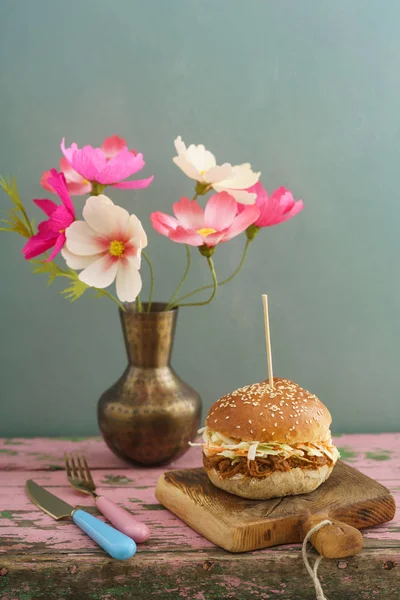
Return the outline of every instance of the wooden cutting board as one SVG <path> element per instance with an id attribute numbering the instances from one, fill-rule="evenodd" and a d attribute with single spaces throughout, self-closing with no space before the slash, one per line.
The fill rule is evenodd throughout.
<path id="1" fill-rule="evenodd" d="M 362 538 L 359 529 L 383 523 L 392 519 L 395 513 L 395 502 L 389 491 L 382 485 L 339 460 L 329 479 L 311 494 L 257 501 L 240 498 L 216 488 L 209 480 L 203 468 L 189 469 L 166 472 L 159 478 L 156 489 L 157 500 L 191 527 L 217 545 L 231 552 L 243 552 L 281 544 L 301 542 L 312 527 L 326 518 L 333 521 L 333 525 L 325 526 L 311 537 L 311 541 L 320 553 L 329 558 L 339 558 L 355 554 L 362 549 Z"/>

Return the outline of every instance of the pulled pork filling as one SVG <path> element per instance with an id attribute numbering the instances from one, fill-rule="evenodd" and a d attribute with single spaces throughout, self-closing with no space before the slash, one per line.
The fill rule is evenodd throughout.
<path id="1" fill-rule="evenodd" d="M 203 434 L 203 442 L 190 445 L 203 447 L 203 461 L 206 468 L 215 468 L 224 479 L 240 474 L 256 477 L 265 477 L 276 471 L 287 471 L 293 468 L 316 469 L 324 465 L 334 465 L 340 453 L 333 444 L 329 430 L 326 437 L 318 443 L 303 442 L 291 445 L 277 442 L 259 442 L 255 441 L 245 442 L 226 436 L 207 427 L 205 427 L 198 432 Z"/>
<path id="2" fill-rule="evenodd" d="M 266 458 L 257 458 L 254 460 L 248 460 L 247 457 L 242 457 L 232 460 L 221 455 L 207 456 L 203 452 L 203 463 L 206 468 L 213 468 L 219 473 L 222 478 L 230 478 L 237 474 L 247 475 L 253 477 L 266 477 L 270 475 L 275 471 L 286 471 L 298 467 L 304 469 L 315 469 L 325 465 L 332 465 L 333 461 L 325 455 L 321 457 L 312 457 L 306 462 L 294 456 L 286 459 L 279 456 L 269 456 Z"/>

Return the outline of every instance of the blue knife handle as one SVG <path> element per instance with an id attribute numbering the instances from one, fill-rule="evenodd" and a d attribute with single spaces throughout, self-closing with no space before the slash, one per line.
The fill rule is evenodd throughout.
<path id="1" fill-rule="evenodd" d="M 88 535 L 92 539 L 106 552 L 112 557 L 119 560 L 124 560 L 133 556 L 136 551 L 136 544 L 132 539 L 90 514 L 80 509 L 74 511 L 72 516 L 74 523 Z"/>

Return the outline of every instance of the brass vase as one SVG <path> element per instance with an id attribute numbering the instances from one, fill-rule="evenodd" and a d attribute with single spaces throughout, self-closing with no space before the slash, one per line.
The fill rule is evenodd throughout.
<path id="1" fill-rule="evenodd" d="M 136 312 L 134 305 L 129 305 L 126 311 L 119 311 L 128 358 L 128 366 L 118 381 L 101 396 L 98 405 L 98 420 L 100 429 L 106 443 L 115 454 L 129 462 L 150 466 L 169 462 L 185 453 L 189 449 L 188 442 L 194 440 L 200 423 L 201 407 L 201 400 L 199 395 L 177 375 L 170 365 L 170 361 L 175 332 L 178 309 L 165 311 L 165 304 L 153 303 L 151 312 Z M 142 307 L 147 310 L 145 303 Z"/>

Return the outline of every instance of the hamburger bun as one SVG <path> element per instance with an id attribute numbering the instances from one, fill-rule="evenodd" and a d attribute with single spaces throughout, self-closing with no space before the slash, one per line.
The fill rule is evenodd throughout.
<path id="1" fill-rule="evenodd" d="M 332 419 L 328 408 L 314 395 L 288 379 L 274 378 L 273 388 L 265 381 L 240 388 L 222 397 L 211 407 L 206 419 L 204 431 L 203 456 L 204 468 L 211 482 L 220 489 L 245 498 L 254 499 L 265 499 L 312 492 L 329 477 L 339 455 L 331 440 L 330 426 Z"/>
<path id="2" fill-rule="evenodd" d="M 207 474 L 211 482 L 217 487 L 232 494 L 248 499 L 261 500 L 284 496 L 310 493 L 316 489 L 328 478 L 332 471 L 333 466 L 324 465 L 316 469 L 307 469 L 295 468 L 284 472 L 280 471 L 276 471 L 267 477 L 260 478 L 256 477 L 251 477 L 240 474 L 235 475 L 230 478 L 222 478 L 216 469 L 204 467 Z"/>
<path id="3" fill-rule="evenodd" d="M 205 422 L 209 428 L 224 435 L 244 441 L 274 442 L 291 444 L 299 442 L 318 442 L 330 436 L 330 426 L 332 419 L 327 407 L 314 395 L 288 379 L 274 378 L 274 388 L 271 390 L 268 380 L 240 388 L 220 398 L 210 409 Z"/>

